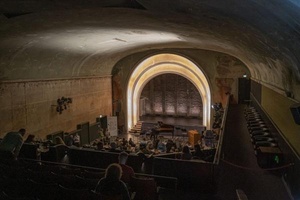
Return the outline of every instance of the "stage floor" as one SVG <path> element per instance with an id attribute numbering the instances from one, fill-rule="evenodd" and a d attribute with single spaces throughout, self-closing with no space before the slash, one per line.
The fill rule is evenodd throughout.
<path id="1" fill-rule="evenodd" d="M 172 125 L 193 126 L 202 126 L 203 122 L 202 119 L 196 118 L 178 117 L 160 116 L 140 116 L 140 121 L 155 123 L 159 122 L 157 121 L 162 121 L 163 123 Z"/>
<path id="2" fill-rule="evenodd" d="M 149 132 L 151 129 L 156 127 L 158 121 L 160 121 L 168 125 L 172 125 L 174 126 L 174 130 L 173 132 L 167 131 L 166 132 L 162 131 L 158 134 L 161 136 L 168 137 L 186 137 L 188 136 L 187 132 L 190 130 L 195 130 L 201 133 L 205 130 L 205 126 L 202 125 L 202 121 L 203 120 L 194 118 L 178 117 L 158 116 L 142 116 L 140 119 L 141 123 L 142 121 L 142 126 L 141 130 L 144 134 L 145 133 Z"/>

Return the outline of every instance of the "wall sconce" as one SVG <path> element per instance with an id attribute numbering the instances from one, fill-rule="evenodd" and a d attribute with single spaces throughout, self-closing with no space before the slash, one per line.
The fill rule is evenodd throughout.
<path id="1" fill-rule="evenodd" d="M 62 114 L 63 109 L 64 110 L 68 110 L 67 109 L 70 103 L 71 105 L 72 101 L 72 98 L 68 98 L 62 97 L 58 99 L 57 100 L 57 105 L 51 105 L 56 107 L 56 111 L 60 113 L 58 114 Z"/>

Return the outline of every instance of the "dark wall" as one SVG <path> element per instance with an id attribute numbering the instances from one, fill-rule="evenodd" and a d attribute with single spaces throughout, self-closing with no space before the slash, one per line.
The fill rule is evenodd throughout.
<path id="1" fill-rule="evenodd" d="M 261 94 L 262 88 L 261 84 L 258 83 L 252 80 L 251 81 L 251 93 L 255 98 L 258 103 L 261 103 Z"/>

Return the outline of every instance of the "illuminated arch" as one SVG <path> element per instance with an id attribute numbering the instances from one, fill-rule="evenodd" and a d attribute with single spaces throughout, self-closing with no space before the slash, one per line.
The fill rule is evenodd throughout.
<path id="1" fill-rule="evenodd" d="M 132 128 L 137 122 L 139 117 L 139 99 L 142 91 L 144 87 L 150 80 L 156 76 L 167 73 L 171 73 L 180 75 L 191 81 L 195 86 L 199 92 L 202 99 L 203 105 L 203 125 L 210 129 L 211 101 L 211 94 L 209 84 L 204 74 L 196 64 L 186 58 L 179 55 L 173 54 L 159 54 L 150 57 L 141 62 L 134 70 L 131 75 L 128 83 L 127 90 L 127 126 L 128 130 Z"/>

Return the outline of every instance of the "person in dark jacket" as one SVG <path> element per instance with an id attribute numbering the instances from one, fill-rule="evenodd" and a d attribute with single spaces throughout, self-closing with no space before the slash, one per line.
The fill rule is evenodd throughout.
<path id="1" fill-rule="evenodd" d="M 192 158 L 192 153 L 191 155 L 190 150 L 188 146 L 184 146 L 182 150 L 181 159 L 184 160 L 191 160 Z"/>
<path id="2" fill-rule="evenodd" d="M 100 180 L 97 185 L 95 189 L 95 192 L 107 196 L 122 196 L 122 200 L 130 200 L 130 196 L 126 185 L 122 180 L 121 182 L 122 173 L 122 169 L 120 165 L 115 163 L 113 163 L 108 166 L 105 173 L 105 177 L 101 179 Z"/>
<path id="3" fill-rule="evenodd" d="M 26 132 L 27 131 L 23 128 L 16 132 L 10 132 L 5 135 L 3 139 L 0 143 L 0 157 L 6 159 L 17 159 L 19 153 L 24 141 L 23 138 Z"/>

